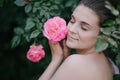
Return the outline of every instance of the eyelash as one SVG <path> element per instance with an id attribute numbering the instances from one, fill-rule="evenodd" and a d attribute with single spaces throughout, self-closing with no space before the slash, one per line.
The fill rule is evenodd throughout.
<path id="1" fill-rule="evenodd" d="M 74 23 L 74 20 L 73 22 L 71 18 L 70 23 Z"/>
<path id="2" fill-rule="evenodd" d="M 83 27 L 81 27 L 82 30 L 86 31 L 89 30 Z"/>
<path id="3" fill-rule="evenodd" d="M 81 24 L 81 29 L 85 31 L 89 30 L 87 29 L 82 26 L 86 26 L 83 24 Z M 73 25 L 74 22 L 71 18 L 70 23 L 72 23 Z"/>
<path id="4" fill-rule="evenodd" d="M 88 25 L 82 24 L 81 23 L 81 28 L 82 30 L 86 31 L 89 30 L 85 27 Z"/>

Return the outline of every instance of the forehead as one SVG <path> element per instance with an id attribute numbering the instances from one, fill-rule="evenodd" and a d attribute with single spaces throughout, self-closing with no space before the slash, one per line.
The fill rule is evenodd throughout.
<path id="1" fill-rule="evenodd" d="M 74 16 L 76 20 L 83 21 L 89 24 L 94 26 L 98 26 L 99 20 L 99 19 L 95 12 L 89 8 L 84 6 L 85 5 L 79 5 L 74 11 L 72 15 Z"/>

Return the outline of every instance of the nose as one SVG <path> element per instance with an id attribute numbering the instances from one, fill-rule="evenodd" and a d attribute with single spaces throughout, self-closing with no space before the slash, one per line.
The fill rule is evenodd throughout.
<path id="1" fill-rule="evenodd" d="M 78 32 L 77 31 L 77 24 L 72 24 L 74 25 L 69 25 L 68 28 L 69 32 L 74 33 Z"/>

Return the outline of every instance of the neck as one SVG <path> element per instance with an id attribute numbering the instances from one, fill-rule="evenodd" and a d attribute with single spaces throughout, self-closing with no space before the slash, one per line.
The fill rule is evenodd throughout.
<path id="1" fill-rule="evenodd" d="M 96 53 L 94 49 L 95 48 L 92 48 L 88 49 L 83 49 L 85 50 L 81 49 L 76 50 L 77 55 L 78 54 L 85 55 Z"/>

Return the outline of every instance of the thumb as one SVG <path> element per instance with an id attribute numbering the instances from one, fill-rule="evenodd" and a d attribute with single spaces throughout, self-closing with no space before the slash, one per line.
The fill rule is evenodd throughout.
<path id="1" fill-rule="evenodd" d="M 64 56 L 65 58 L 69 56 L 70 54 L 70 48 L 68 48 L 66 44 L 66 40 L 63 40 L 63 46 Z"/>

